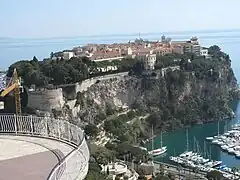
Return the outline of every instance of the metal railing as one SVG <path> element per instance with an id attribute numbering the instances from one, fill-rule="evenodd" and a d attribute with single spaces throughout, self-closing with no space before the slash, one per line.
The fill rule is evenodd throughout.
<path id="1" fill-rule="evenodd" d="M 0 115 L 0 133 L 19 135 L 26 135 L 43 137 L 58 140 L 70 144 L 76 148 L 68 154 L 60 163 L 55 166 L 48 178 L 48 180 L 71 180 L 80 179 L 80 180 L 84 179 L 88 172 L 89 150 L 87 144 L 85 140 L 84 133 L 78 126 L 72 124 L 67 121 L 45 117 L 27 116 L 5 115 Z"/>

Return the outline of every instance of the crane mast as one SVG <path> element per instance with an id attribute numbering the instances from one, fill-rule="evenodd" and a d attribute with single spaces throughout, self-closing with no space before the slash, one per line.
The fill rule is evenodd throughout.
<path id="1" fill-rule="evenodd" d="M 7 88 L 0 94 L 0 96 L 4 97 L 8 94 L 13 91 L 14 93 L 15 101 L 16 115 L 21 115 L 22 111 L 21 113 L 21 106 L 20 89 L 20 80 L 18 76 L 16 68 L 15 68 L 13 72 L 12 78 L 11 79 L 9 83 Z"/>
<path id="2" fill-rule="evenodd" d="M 18 70 L 14 69 L 13 76 L 13 81 L 15 85 L 14 93 L 15 97 L 15 103 L 16 111 L 16 115 L 21 115 L 22 111 L 21 113 L 21 105 L 20 90 L 20 81 L 18 77 L 17 71 Z"/>

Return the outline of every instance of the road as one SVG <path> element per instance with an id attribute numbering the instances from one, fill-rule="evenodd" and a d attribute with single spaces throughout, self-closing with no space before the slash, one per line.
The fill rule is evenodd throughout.
<path id="1" fill-rule="evenodd" d="M 204 173 L 195 173 L 191 171 L 193 170 L 185 168 L 181 168 L 181 171 L 179 171 L 178 167 L 168 164 L 163 163 L 159 163 L 154 162 L 155 171 L 158 172 L 160 172 L 160 168 L 161 164 L 163 165 L 163 168 L 164 170 L 173 174 L 179 179 L 197 179 L 195 180 L 199 179 L 203 179 L 205 180 L 208 178 L 204 177 L 207 175 Z M 179 177 L 181 178 L 178 178 Z"/>

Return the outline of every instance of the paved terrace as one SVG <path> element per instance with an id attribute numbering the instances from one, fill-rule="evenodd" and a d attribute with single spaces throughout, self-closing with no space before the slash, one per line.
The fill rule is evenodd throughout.
<path id="1" fill-rule="evenodd" d="M 74 180 L 76 179 L 83 180 L 87 174 L 88 170 L 89 152 L 84 136 L 84 132 L 78 127 L 66 121 L 62 120 L 45 117 L 27 116 L 4 115 L 0 115 L 0 180 L 57 180 Z"/>
<path id="2" fill-rule="evenodd" d="M 73 147 L 61 142 L 53 140 L 42 138 L 22 136 L 7 136 L 1 135 L 0 138 L 0 180 L 43 180 L 47 179 L 55 165 L 59 163 L 62 159 L 74 149 Z"/>

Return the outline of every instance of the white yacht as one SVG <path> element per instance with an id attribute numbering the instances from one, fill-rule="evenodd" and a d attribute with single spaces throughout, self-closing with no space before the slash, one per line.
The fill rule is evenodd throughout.
<path id="1" fill-rule="evenodd" d="M 234 154 L 235 152 L 234 148 L 229 148 L 227 149 L 228 153 Z"/>
<path id="2" fill-rule="evenodd" d="M 211 141 L 215 138 L 213 137 L 206 137 L 206 140 Z"/>
<path id="3" fill-rule="evenodd" d="M 220 142 L 218 141 L 220 140 L 216 139 L 211 142 L 214 144 L 218 144 Z"/>
<path id="4" fill-rule="evenodd" d="M 227 150 L 229 147 L 229 146 L 225 144 L 226 145 L 222 145 L 221 148 L 222 150 L 227 151 Z"/>
<path id="5" fill-rule="evenodd" d="M 167 147 L 166 146 L 156 149 L 153 150 L 148 153 L 151 154 L 153 156 L 158 156 L 163 154 L 167 151 Z"/>
<path id="6" fill-rule="evenodd" d="M 238 151 L 236 152 L 235 153 L 236 158 L 240 159 L 240 151 Z"/>
<path id="7" fill-rule="evenodd" d="M 217 144 L 221 146 L 225 144 L 222 140 L 218 140 Z"/>
<path id="8" fill-rule="evenodd" d="M 155 157 L 155 156 L 159 156 L 163 154 L 167 151 L 167 147 L 166 146 L 162 146 L 162 132 L 161 135 L 161 147 L 156 149 L 154 149 L 154 138 L 152 138 L 152 150 L 148 152 L 150 153 L 149 154 Z M 152 128 L 152 137 L 153 135 L 153 126 Z"/>

